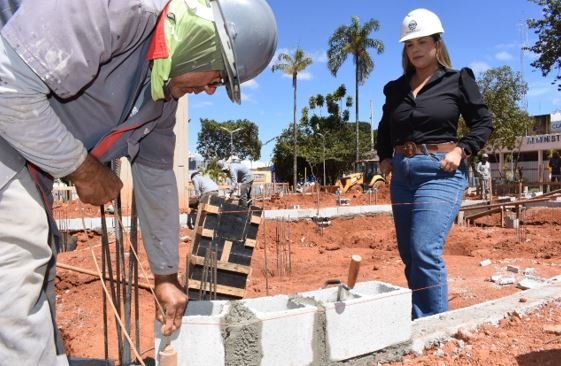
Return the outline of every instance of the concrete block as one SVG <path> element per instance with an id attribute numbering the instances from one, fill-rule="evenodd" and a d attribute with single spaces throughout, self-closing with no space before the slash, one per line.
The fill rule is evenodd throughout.
<path id="1" fill-rule="evenodd" d="M 411 311 L 411 290 L 376 281 L 367 282 L 357 283 L 353 289 L 349 291 L 336 287 L 332 287 L 314 291 L 299 293 L 304 298 L 312 298 L 325 309 L 325 328 L 326 350 L 330 361 L 341 361 L 379 350 L 389 346 L 404 342 L 410 339 L 412 330 Z"/>
<path id="2" fill-rule="evenodd" d="M 228 302 L 224 301 L 189 301 L 183 320 L 181 328 L 170 337 L 169 341 L 176 351 L 178 355 L 177 366 L 221 366 L 225 364 L 225 352 L 222 331 L 222 324 L 228 309 Z M 167 345 L 167 340 L 162 335 L 160 331 L 161 324 L 155 321 L 155 345 L 156 365 L 159 365 L 158 353 Z"/>
<path id="3" fill-rule="evenodd" d="M 314 356 L 313 342 L 314 336 L 314 324 L 317 308 L 312 305 L 293 302 L 288 296 L 283 295 L 243 300 L 244 305 L 255 314 L 261 323 L 261 340 L 260 345 L 262 353 L 262 358 L 259 364 L 263 366 L 301 366 L 313 364 Z"/>
<path id="4" fill-rule="evenodd" d="M 489 259 L 485 259 L 481 261 L 480 262 L 480 266 L 483 267 L 487 266 L 491 264 L 491 260 Z"/>

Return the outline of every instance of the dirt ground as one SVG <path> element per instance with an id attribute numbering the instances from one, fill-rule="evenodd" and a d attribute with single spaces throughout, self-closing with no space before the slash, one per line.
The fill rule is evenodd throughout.
<path id="1" fill-rule="evenodd" d="M 358 281 L 378 280 L 400 286 L 406 287 L 402 264 L 397 252 L 392 218 L 388 214 L 331 220 L 330 225 L 322 229 L 311 220 L 295 222 L 264 221 L 260 226 L 257 245 L 252 257 L 252 271 L 248 278 L 245 297 L 256 297 L 319 289 L 328 278 L 346 280 L 350 257 L 358 253 L 363 259 Z M 561 209 L 533 208 L 523 211 L 519 230 L 501 228 L 499 215 L 479 219 L 471 227 L 454 225 L 447 241 L 444 257 L 449 275 L 449 308 L 456 309 L 502 297 L 520 291 L 515 285 L 500 286 L 490 281 L 491 275 L 510 274 L 521 280 L 524 269 L 533 268 L 535 275 L 546 278 L 561 275 Z M 553 302 L 529 314 L 513 314 L 496 326 L 485 326 L 476 332 L 458 335 L 455 339 L 426 350 L 422 356 L 407 355 L 403 360 L 391 365 L 486 365 L 490 366 L 509 365 L 533 366 L 544 365 L 561 365 L 561 302 Z M 79 239 L 76 251 L 59 254 L 59 263 L 74 269 L 59 268 L 57 279 L 57 310 L 58 325 L 63 334 L 68 353 L 77 357 L 104 358 L 102 289 L 97 277 L 76 271 L 80 269 L 95 271 L 92 250 L 99 262 L 100 236 L 93 232 L 72 234 Z M 335 205 L 336 195 L 328 193 L 312 193 L 279 197 L 259 204 L 268 209 L 290 208 L 297 205 L 301 208 L 330 207 Z M 140 350 L 143 358 L 154 358 L 153 335 L 154 303 L 149 291 L 140 289 Z M 373 194 L 350 193 L 343 196 L 352 205 L 389 204 L 388 192 L 383 191 Z M 98 216 L 97 208 L 70 203 L 58 205 L 58 217 Z M 183 227 L 181 234 L 180 252 L 183 259 L 188 252 L 192 231 Z M 112 340 L 108 343 L 110 360 L 117 359 L 117 341 Z M 139 249 L 142 266 L 148 272 L 144 251 Z M 109 317 L 110 335 L 115 333 L 115 321 Z M 520 273 L 507 272 L 507 265 L 520 268 Z M 489 259 L 492 264 L 485 266 L 479 265 L 483 259 Z M 110 237 L 111 246 L 115 238 Z"/>

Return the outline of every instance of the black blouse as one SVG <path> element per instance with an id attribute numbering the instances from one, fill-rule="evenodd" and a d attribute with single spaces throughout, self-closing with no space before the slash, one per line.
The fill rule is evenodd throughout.
<path id="1" fill-rule="evenodd" d="M 414 98 L 410 85 L 410 81 L 413 74 L 405 75 L 385 85 L 384 92 L 386 99 L 383 109 L 383 114 L 379 126 L 376 148 L 381 160 L 393 157 L 393 147 L 408 141 L 412 141 L 418 144 L 432 144 L 448 142 L 455 142 L 458 146 L 462 147 L 467 155 L 475 154 L 484 146 L 493 129 L 490 113 L 483 100 L 471 69 L 465 68 L 459 71 L 455 70 L 446 70 L 441 68 L 436 72 Z M 458 120 L 461 113 L 469 129 L 469 133 L 458 140 L 457 134 Z"/>

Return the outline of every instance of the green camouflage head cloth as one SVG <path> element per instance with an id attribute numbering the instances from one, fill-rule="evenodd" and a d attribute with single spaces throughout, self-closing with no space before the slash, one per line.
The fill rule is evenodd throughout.
<path id="1" fill-rule="evenodd" d="M 169 54 L 168 58 L 154 59 L 151 74 L 151 92 L 153 100 L 164 99 L 164 83 L 172 77 L 195 71 L 201 71 L 224 70 L 224 62 L 222 57 L 221 48 L 215 28 L 215 23 L 199 16 L 187 6 L 185 0 L 170 0 L 165 27 L 165 36 Z M 207 0 L 198 0 L 200 4 L 208 5 Z"/>

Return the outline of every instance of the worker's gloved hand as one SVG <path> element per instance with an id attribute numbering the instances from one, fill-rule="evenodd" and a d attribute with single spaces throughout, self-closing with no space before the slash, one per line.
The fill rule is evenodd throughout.
<path id="1" fill-rule="evenodd" d="M 182 319 L 188 299 L 178 280 L 177 274 L 173 274 L 169 275 L 155 275 L 155 295 L 165 314 L 162 313 L 156 304 L 156 317 L 162 324 L 161 332 L 164 336 L 168 336 L 180 328 Z"/>
<path id="2" fill-rule="evenodd" d="M 110 169 L 102 164 L 89 153 L 83 163 L 72 173 L 68 177 L 76 187 L 77 194 L 82 202 L 94 205 L 101 205 L 106 203 L 117 197 L 123 185 L 118 176 Z"/>

